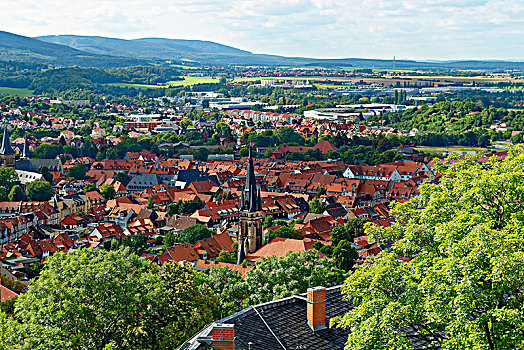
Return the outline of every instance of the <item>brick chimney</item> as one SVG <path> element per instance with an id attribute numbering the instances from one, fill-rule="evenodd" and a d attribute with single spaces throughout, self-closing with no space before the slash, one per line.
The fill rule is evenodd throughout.
<path id="1" fill-rule="evenodd" d="M 219 323 L 213 325 L 212 334 L 212 344 L 215 349 L 220 350 L 235 350 L 235 342 L 234 344 L 235 335 L 234 324 L 217 324 Z"/>
<path id="2" fill-rule="evenodd" d="M 313 331 L 317 331 L 326 328 L 326 291 L 325 287 L 316 287 L 312 288 L 307 288 L 307 318 L 308 324 Z"/>

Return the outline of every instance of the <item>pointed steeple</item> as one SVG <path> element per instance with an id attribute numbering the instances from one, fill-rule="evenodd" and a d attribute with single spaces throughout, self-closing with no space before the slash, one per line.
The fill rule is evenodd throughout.
<path id="1" fill-rule="evenodd" d="M 250 212 L 256 212 L 258 207 L 257 190 L 255 175 L 253 160 L 251 152 L 251 148 L 249 145 L 249 157 L 247 173 L 245 189 L 244 190 L 244 207 L 241 209 L 247 210 Z"/>
<path id="2" fill-rule="evenodd" d="M 3 155 L 8 155 L 15 154 L 15 153 L 11 145 L 10 139 L 9 136 L 9 132 L 6 125 L 5 127 L 4 125 L 4 132 L 3 136 L 2 145 L 0 149 L 0 154 Z"/>
<path id="3" fill-rule="evenodd" d="M 240 265 L 245 259 L 245 248 L 244 248 L 247 238 L 240 242 L 239 242 L 237 262 L 237 265 Z"/>
<path id="4" fill-rule="evenodd" d="M 259 186 L 257 186 L 257 209 L 258 211 L 262 211 L 261 196 L 261 187 Z"/>
<path id="5" fill-rule="evenodd" d="M 24 140 L 24 144 L 22 152 L 22 156 L 21 158 L 25 159 L 29 159 L 31 158 L 31 154 L 27 137 L 27 135 L 25 135 Z"/>

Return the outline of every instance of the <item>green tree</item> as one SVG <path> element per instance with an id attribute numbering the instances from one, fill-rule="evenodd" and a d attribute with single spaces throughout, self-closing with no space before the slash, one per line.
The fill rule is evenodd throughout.
<path id="1" fill-rule="evenodd" d="M 67 176 L 75 179 L 76 180 L 86 179 L 87 177 L 87 167 L 83 164 L 80 163 L 70 168 L 67 174 Z"/>
<path id="2" fill-rule="evenodd" d="M 309 212 L 312 213 L 320 214 L 324 212 L 326 208 L 322 202 L 317 198 L 315 197 L 314 199 L 309 202 L 309 208 L 310 208 Z"/>
<path id="3" fill-rule="evenodd" d="M 151 196 L 148 197 L 147 208 L 152 209 L 155 207 L 155 203 L 153 197 Z"/>
<path id="4" fill-rule="evenodd" d="M 20 323 L 11 323 L 4 318 L 0 330 L 0 344 L 10 344 L 3 348 L 25 349 L 105 349 L 114 345 L 119 349 L 173 349 L 202 327 L 217 317 L 218 303 L 209 287 L 195 282 L 196 275 L 189 266 L 177 264 L 167 264 L 161 268 L 125 250 L 107 251 L 103 250 L 81 249 L 64 254 L 58 253 L 46 259 L 45 266 L 39 278 L 30 285 L 28 293 L 21 295 L 15 305 L 15 314 Z"/>
<path id="5" fill-rule="evenodd" d="M 195 224 L 183 230 L 179 236 L 179 243 L 187 243 L 194 244 L 198 241 L 205 238 L 211 237 L 214 231 L 209 230 L 207 227 L 201 224 Z"/>
<path id="6" fill-rule="evenodd" d="M 326 287 L 341 283 L 346 277 L 345 272 L 336 267 L 334 260 L 326 258 L 319 259 L 319 255 L 317 251 L 313 249 L 298 253 L 288 252 L 285 256 L 280 258 L 274 257 L 267 259 L 263 259 L 257 263 L 257 268 L 246 273 L 245 282 L 248 288 L 247 298 L 244 303 L 244 306 L 254 305 L 270 301 L 275 299 L 287 297 L 296 294 L 306 292 L 309 285 L 314 286 L 324 286 Z"/>
<path id="7" fill-rule="evenodd" d="M 265 217 L 263 221 L 263 227 L 266 228 L 272 227 L 274 224 L 274 217 L 271 215 L 269 215 Z"/>
<path id="8" fill-rule="evenodd" d="M 277 237 L 287 238 L 296 239 L 303 239 L 301 231 L 294 230 L 292 227 L 284 226 L 279 228 L 271 233 L 272 238 Z"/>
<path id="9" fill-rule="evenodd" d="M 47 166 L 43 166 L 40 170 L 40 172 L 43 176 L 46 181 L 50 183 L 53 183 L 53 177 L 48 167 Z"/>
<path id="10" fill-rule="evenodd" d="M 236 264 L 237 260 L 237 256 L 234 251 L 230 253 L 230 252 L 223 250 L 222 249 L 215 261 L 227 263 Z"/>
<path id="11" fill-rule="evenodd" d="M 22 201 L 26 199 L 26 195 L 22 187 L 18 185 L 14 185 L 11 190 L 8 196 L 10 202 L 11 201 Z"/>
<path id="12" fill-rule="evenodd" d="M 84 192 L 96 191 L 97 190 L 97 186 L 93 183 L 87 183 L 84 188 Z"/>
<path id="13" fill-rule="evenodd" d="M 511 149 L 504 160 L 493 159 L 488 163 L 478 164 L 474 158 L 456 159 L 438 165 L 435 170 L 443 175 L 438 184 L 426 183 L 419 186 L 420 195 L 405 203 L 395 205 L 391 213 L 398 222 L 387 229 L 368 224 L 367 233 L 379 242 L 392 242 L 391 249 L 382 253 L 367 264 L 360 265 L 347 280 L 344 287 L 345 297 L 353 302 L 354 308 L 341 319 L 339 325 L 351 329 L 346 347 L 353 349 L 374 349 L 379 348 L 408 349 L 414 340 L 429 342 L 432 349 L 519 349 L 523 346 L 524 302 L 524 182 L 524 148 Z"/>
<path id="14" fill-rule="evenodd" d="M 248 292 L 248 286 L 243 280 L 241 275 L 237 272 L 226 267 L 214 266 L 208 270 L 208 275 L 204 276 L 205 283 L 209 286 L 218 297 L 220 304 L 220 311 L 222 315 L 229 315 L 241 310 L 243 307 L 243 301 L 246 297 Z"/>
<path id="15" fill-rule="evenodd" d="M 45 181 L 34 181 L 26 184 L 27 195 L 29 200 L 36 201 L 44 201 L 46 202 L 50 200 L 54 193 L 50 183 Z"/>
<path id="16" fill-rule="evenodd" d="M 7 201 L 8 199 L 8 194 L 6 188 L 4 186 L 0 186 L 0 201 Z"/>
<path id="17" fill-rule="evenodd" d="M 370 221 L 367 219 L 353 218 L 348 221 L 345 226 L 338 226 L 333 229 L 331 233 L 331 241 L 335 247 L 338 245 L 340 241 L 346 240 L 350 242 L 353 242 L 355 238 L 365 235 L 365 224 Z"/>
<path id="18" fill-rule="evenodd" d="M 358 253 L 354 247 L 352 246 L 350 242 L 346 240 L 341 240 L 338 244 L 333 250 L 331 257 L 335 260 L 337 267 L 345 271 L 351 270 L 355 264 L 355 262 L 359 257 Z"/>
<path id="19" fill-rule="evenodd" d="M 122 172 L 118 172 L 114 177 L 115 180 L 120 182 L 125 186 L 127 186 L 129 182 L 130 182 L 132 178 L 131 176 L 127 174 Z"/>
<path id="20" fill-rule="evenodd" d="M 12 187 L 17 183 L 18 179 L 18 177 L 14 169 L 10 167 L 1 166 L 0 169 L 0 186 L 4 187 L 6 190 L 6 192 L 10 192 Z"/>
<path id="21" fill-rule="evenodd" d="M 101 193 L 104 198 L 109 199 L 114 199 L 116 194 L 116 192 L 113 185 L 110 185 L 106 184 L 101 187 Z"/>
<path id="22" fill-rule="evenodd" d="M 179 235 L 171 232 L 169 232 L 165 235 L 164 242 L 164 248 L 166 248 L 174 246 L 178 241 Z"/>

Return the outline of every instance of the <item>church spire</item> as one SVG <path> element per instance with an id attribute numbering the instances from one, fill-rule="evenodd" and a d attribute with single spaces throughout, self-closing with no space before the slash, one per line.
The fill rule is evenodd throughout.
<path id="1" fill-rule="evenodd" d="M 245 242 L 247 238 L 242 241 L 239 242 L 238 253 L 237 261 L 237 265 L 240 265 L 245 259 L 245 247 L 244 249 L 245 243 Z"/>
<path id="2" fill-rule="evenodd" d="M 21 158 L 25 159 L 29 159 L 31 158 L 31 154 L 27 137 L 27 135 L 25 135 L 24 140 L 24 144 L 22 152 L 22 156 Z"/>
<path id="3" fill-rule="evenodd" d="M 259 206 L 258 202 L 259 202 L 257 190 L 253 160 L 251 151 L 251 147 L 249 145 L 249 156 L 246 183 L 244 191 L 243 201 L 242 209 L 251 212 L 256 212 Z"/>
<path id="4" fill-rule="evenodd" d="M 13 154 L 14 155 L 15 153 L 11 145 L 10 139 L 9 136 L 9 132 L 6 125 L 5 127 L 4 125 L 4 132 L 3 136 L 2 145 L 0 149 L 0 154 L 3 155 L 9 155 Z"/>

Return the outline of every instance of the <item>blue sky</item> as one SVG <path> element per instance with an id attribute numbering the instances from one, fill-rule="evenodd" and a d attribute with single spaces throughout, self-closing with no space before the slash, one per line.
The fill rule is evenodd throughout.
<path id="1" fill-rule="evenodd" d="M 230 45 L 257 53 L 328 58 L 354 57 L 375 58 L 448 59 L 524 59 L 524 0 L 291 0 L 153 0 L 1 0 L 0 29 L 18 34 L 32 36 L 55 34 L 97 35 L 122 38 L 159 37 L 208 40 Z"/>

